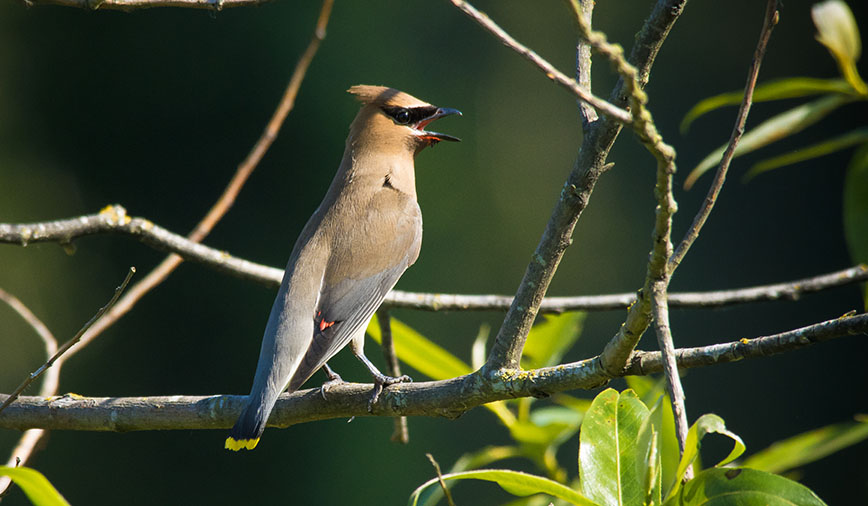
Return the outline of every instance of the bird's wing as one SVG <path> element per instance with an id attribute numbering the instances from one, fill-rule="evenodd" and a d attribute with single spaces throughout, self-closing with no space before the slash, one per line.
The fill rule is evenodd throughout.
<path id="1" fill-rule="evenodd" d="M 347 227 L 334 237 L 328 266 L 325 273 L 319 299 L 314 314 L 314 331 L 310 345 L 290 381 L 289 390 L 297 389 L 327 361 L 351 341 L 358 332 L 362 331 L 388 292 L 396 283 L 407 267 L 416 260 L 421 243 L 421 215 L 415 200 L 384 187 L 375 197 L 379 204 L 370 206 Z"/>

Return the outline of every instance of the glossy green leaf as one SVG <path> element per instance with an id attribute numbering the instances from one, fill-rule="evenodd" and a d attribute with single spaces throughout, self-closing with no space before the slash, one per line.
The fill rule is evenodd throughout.
<path id="1" fill-rule="evenodd" d="M 823 97 L 812 102 L 806 103 L 772 117 L 744 134 L 735 151 L 737 157 L 753 151 L 780 139 L 797 133 L 821 120 L 838 107 L 854 100 L 852 96 L 835 94 Z M 684 183 L 686 189 L 690 189 L 697 179 L 711 168 L 718 165 L 725 150 L 726 145 L 720 147 L 703 159 L 690 173 Z"/>
<path id="2" fill-rule="evenodd" d="M 407 325 L 391 317 L 390 324 L 395 351 L 400 360 L 421 373 L 435 380 L 443 380 L 467 374 L 473 371 L 468 365 L 443 348 L 429 340 Z M 514 417 L 503 401 L 498 401 L 483 405 L 494 412 L 506 426 L 514 422 Z M 372 318 L 366 331 L 377 344 L 381 344 L 381 333 L 377 318 Z"/>
<path id="3" fill-rule="evenodd" d="M 760 102 L 783 99 L 796 98 L 820 94 L 839 93 L 845 94 L 854 92 L 852 87 L 845 79 L 823 79 L 803 77 L 796 77 L 774 80 L 759 84 L 755 87 L 752 102 L 756 103 Z M 681 133 L 686 133 L 693 121 L 702 115 L 725 106 L 736 106 L 742 102 L 744 91 L 738 90 L 717 95 L 704 99 L 692 107 L 684 117 L 680 126 Z"/>
<path id="4" fill-rule="evenodd" d="M 856 65 L 861 53 L 861 40 L 857 24 L 851 10 L 846 3 L 840 0 L 829 0 L 813 5 L 811 12 L 812 18 L 818 31 L 817 40 L 826 46 L 836 61 L 843 77 L 861 94 L 868 94 L 868 86 L 859 76 Z"/>
<path id="5" fill-rule="evenodd" d="M 777 168 L 815 158 L 857 145 L 868 142 L 868 128 L 860 128 L 847 133 L 841 136 L 828 140 L 775 157 L 760 162 L 751 167 L 742 180 L 747 181 L 764 172 Z"/>
<path id="6" fill-rule="evenodd" d="M 489 481 L 496 483 L 507 492 L 517 496 L 528 496 L 540 493 L 565 500 L 571 504 L 583 506 L 592 506 L 596 504 L 578 492 L 558 482 L 542 477 L 516 471 L 506 470 L 475 470 L 458 473 L 446 474 L 442 476 L 444 481 L 470 479 Z M 424 483 L 412 493 L 408 504 L 416 506 L 420 494 L 425 488 L 438 483 L 438 479 L 434 478 Z"/>
<path id="7" fill-rule="evenodd" d="M 552 315 L 546 316 L 544 321 L 532 327 L 523 350 L 522 361 L 522 367 L 526 369 L 534 369 L 549 366 L 557 365 L 565 352 L 572 346 L 579 337 L 585 316 L 585 312 L 568 312 L 558 315 Z"/>
<path id="8" fill-rule="evenodd" d="M 680 494 L 666 502 L 665 506 L 693 506 L 697 505 L 712 506 L 821 506 L 826 504 L 808 488 L 796 482 L 774 474 L 747 468 L 711 468 L 701 472 L 692 480 L 685 484 Z"/>
<path id="9" fill-rule="evenodd" d="M 650 438 L 640 438 L 640 433 L 651 413 L 631 389 L 620 394 L 612 389 L 607 389 L 598 395 L 585 415 L 580 432 L 579 459 L 579 473 L 583 494 L 602 505 L 641 504 L 645 496 Z"/>
<path id="10" fill-rule="evenodd" d="M 392 317 L 391 322 L 392 336 L 396 352 L 399 358 L 413 368 L 425 375 L 435 380 L 442 380 L 468 374 L 472 371 L 469 365 L 459 359 L 443 348 L 429 340 L 407 325 Z M 372 318 L 366 331 L 376 342 L 381 344 L 381 334 L 377 318 Z"/>
<path id="11" fill-rule="evenodd" d="M 0 466 L 0 476 L 8 476 L 15 484 L 19 486 L 31 502 L 37 506 L 69 506 L 69 504 L 47 479 L 39 472 L 31 468 L 19 467 L 10 467 Z"/>
<path id="12" fill-rule="evenodd" d="M 514 446 L 488 446 L 477 451 L 464 454 L 457 460 L 448 473 L 453 474 L 473 469 L 477 469 L 489 465 L 493 462 L 500 460 L 521 456 L 520 448 Z M 442 488 L 438 486 L 429 488 L 420 493 L 418 501 L 420 506 L 435 506 L 443 496 Z M 451 489 L 453 482 L 447 482 L 446 486 Z"/>
<path id="13" fill-rule="evenodd" d="M 844 182 L 843 211 L 844 231 L 847 244 L 852 260 L 858 263 L 868 264 L 868 144 L 856 151 L 849 164 Z M 864 307 L 868 312 L 868 283 L 865 282 L 863 295 Z"/>
<path id="14" fill-rule="evenodd" d="M 781 473 L 817 460 L 842 449 L 858 443 L 868 438 L 868 421 L 835 424 L 797 435 L 793 437 L 774 443 L 769 447 L 750 456 L 740 466 L 774 473 Z"/>
<path id="15" fill-rule="evenodd" d="M 687 469 L 698 457 L 701 440 L 709 433 L 716 433 L 730 437 L 735 444 L 729 455 L 719 462 L 716 466 L 723 466 L 739 457 L 744 452 L 745 447 L 740 437 L 726 429 L 723 419 L 713 414 L 704 414 L 689 429 L 685 443 L 684 452 L 679 463 L 674 482 L 667 496 L 671 497 L 679 492 L 680 485 Z"/>
<path id="16" fill-rule="evenodd" d="M 509 427 L 511 436 L 518 442 L 545 446 L 559 444 L 577 432 L 582 421 L 582 414 L 568 408 L 559 406 L 549 406 L 535 409 L 531 413 L 529 419 L 517 421 Z"/>

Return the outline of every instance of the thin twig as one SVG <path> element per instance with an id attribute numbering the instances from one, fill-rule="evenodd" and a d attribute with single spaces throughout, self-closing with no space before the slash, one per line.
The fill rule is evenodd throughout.
<path id="1" fill-rule="evenodd" d="M 24 304 L 18 298 L 0 288 L 0 299 L 6 303 L 21 316 L 42 339 L 45 349 L 47 360 L 57 352 L 57 340 L 44 323 Z M 26 465 L 31 457 L 37 445 L 46 432 L 41 429 L 29 429 L 21 436 L 18 443 L 11 453 L 6 465 L 8 467 L 15 467 L 19 465 Z M 56 394 L 59 382 L 60 363 L 56 363 L 54 367 L 49 369 L 44 375 L 39 394 L 43 398 L 51 396 Z M 12 483 L 10 477 L 2 476 L 0 480 L 0 498 L 6 495 Z"/>
<path id="2" fill-rule="evenodd" d="M 180 254 L 183 258 L 229 274 L 274 288 L 279 286 L 284 270 L 234 257 L 225 252 L 192 242 L 182 236 L 170 232 L 144 218 L 129 218 L 122 206 L 111 206 L 102 213 L 61 220 L 28 224 L 0 224 L 0 243 L 20 244 L 34 242 L 52 242 L 67 243 L 81 236 L 109 233 L 128 235 L 160 250 L 169 250 Z M 795 300 L 802 295 L 861 282 L 868 281 L 868 266 L 858 265 L 847 269 L 817 276 L 780 283 L 738 289 L 697 292 L 669 293 L 669 306 L 679 308 L 712 308 L 760 301 Z M 383 307 L 438 311 L 500 311 L 509 309 L 515 297 L 504 295 L 473 295 L 415 292 L 393 290 L 384 298 Z M 579 310 L 592 311 L 625 309 L 636 301 L 635 292 L 603 295 L 547 297 L 542 300 L 539 311 L 549 313 Z"/>
<path id="3" fill-rule="evenodd" d="M 506 46 L 518 53 L 543 71 L 546 77 L 567 89 L 583 101 L 589 104 L 602 113 L 625 125 L 633 122 L 630 113 L 594 95 L 574 80 L 559 71 L 550 63 L 528 48 L 517 41 L 487 16 L 465 1 L 461 0 L 449 0 L 450 2 L 498 39 Z"/>
<path id="4" fill-rule="evenodd" d="M 772 32 L 779 19 L 779 0 L 768 0 L 763 25 L 747 77 L 743 99 L 740 106 L 728 145 L 719 164 L 713 181 L 708 191 L 702 207 L 695 217 L 692 224 L 670 259 L 668 269 L 670 273 L 674 272 L 699 234 L 713 208 L 723 185 L 736 148 L 744 132 L 746 122 L 752 103 L 752 98 L 761 64 Z M 685 183 L 685 188 L 689 189 L 694 182 L 689 179 Z"/>
<path id="5" fill-rule="evenodd" d="M 391 320 L 388 310 L 384 308 L 380 308 L 376 313 L 381 334 L 381 345 L 384 357 L 386 361 L 387 374 L 393 377 L 401 377 L 401 371 L 399 362 L 392 337 Z M 406 417 L 402 416 L 394 419 L 394 430 L 391 436 L 391 441 L 405 444 L 409 443 L 409 435 L 407 421 Z"/>
<path id="6" fill-rule="evenodd" d="M 100 309 L 71 339 L 66 342 L 49 358 L 47 362 L 27 377 L 6 399 L 0 407 L 0 413 L 12 403 L 27 386 L 37 379 L 49 368 L 68 350 L 77 343 L 89 327 L 111 308 L 118 299 L 135 273 L 135 268 L 131 267 L 121 285 L 116 288 L 114 294 L 107 304 Z"/>
<path id="7" fill-rule="evenodd" d="M 25 5 L 30 6 L 50 5 L 79 8 L 91 10 L 113 10 L 128 11 L 147 9 L 159 7 L 189 8 L 219 11 L 225 8 L 240 7 L 262 5 L 272 0 L 21 0 Z"/>
<path id="8" fill-rule="evenodd" d="M 246 157 L 238 166 L 235 173 L 219 198 L 186 239 L 192 243 L 199 243 L 208 235 L 233 205 L 241 189 L 275 140 L 285 119 L 294 106 L 299 89 L 313 58 L 326 34 L 326 29 L 333 5 L 333 0 L 324 0 L 320 12 L 312 37 L 306 49 L 296 64 L 290 80 L 278 105 L 260 137 Z M 94 324 L 83 337 L 79 346 L 65 356 L 64 360 L 68 359 L 87 345 L 131 310 L 143 296 L 160 284 L 181 264 L 184 258 L 176 253 L 172 253 L 130 289 L 106 315 Z"/>
<path id="9" fill-rule="evenodd" d="M 577 44 L 576 51 L 576 81 L 582 88 L 591 92 L 592 88 L 591 83 L 592 79 L 591 70 L 592 63 L 591 52 L 591 46 L 581 37 Z M 582 16 L 588 26 L 591 26 L 593 11 L 595 4 L 594 0 L 567 0 L 567 2 L 574 10 L 577 16 Z M 578 99 L 579 112 L 582 124 L 583 132 L 587 131 L 591 124 L 598 120 L 598 116 L 595 109 L 586 102 Z"/>
<path id="10" fill-rule="evenodd" d="M 22 397 L 0 415 L 0 428 L 21 430 L 32 428 L 99 431 L 224 429 L 233 425 L 246 400 L 244 395 L 217 395 L 213 396 L 181 396 L 106 398 L 62 397 L 48 400 L 37 396 Z M 487 376 L 477 373 L 441 381 L 405 383 L 394 385 L 383 392 L 380 402 L 375 405 L 373 414 L 377 416 L 437 416 L 456 417 L 473 407 L 497 400 L 551 394 L 569 390 L 594 388 L 604 385 L 612 378 L 627 375 L 648 375 L 663 370 L 660 352 L 634 351 L 626 367 L 613 376 L 602 368 L 599 356 L 577 362 L 533 370 Z M 868 313 L 854 316 L 846 316 L 774 335 L 723 343 L 704 347 L 678 349 L 675 354 L 680 368 L 702 367 L 783 353 L 844 336 L 868 333 Z M 269 420 L 269 426 L 278 427 L 319 420 L 371 415 L 367 408 L 371 384 L 345 383 L 330 389 L 328 400 L 323 400 L 318 387 L 281 395 Z"/>
<path id="11" fill-rule="evenodd" d="M 426 456 L 434 468 L 437 475 L 439 484 L 448 502 L 449 506 L 455 506 L 451 493 L 445 482 L 439 465 L 431 453 L 426 453 Z"/>

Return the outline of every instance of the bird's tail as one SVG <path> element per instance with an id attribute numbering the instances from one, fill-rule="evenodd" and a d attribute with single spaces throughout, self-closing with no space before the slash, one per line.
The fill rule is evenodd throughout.
<path id="1" fill-rule="evenodd" d="M 265 398 L 251 395 L 238 420 L 230 431 L 229 436 L 225 441 L 225 449 L 236 451 L 243 449 L 252 450 L 256 447 L 265 428 L 268 417 L 275 403 L 276 398 Z"/>

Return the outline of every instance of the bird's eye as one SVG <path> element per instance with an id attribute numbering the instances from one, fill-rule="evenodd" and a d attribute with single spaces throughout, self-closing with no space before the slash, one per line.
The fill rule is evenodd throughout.
<path id="1" fill-rule="evenodd" d="M 410 119 L 410 112 L 406 109 L 401 109 L 397 111 L 394 117 L 396 121 L 400 124 L 404 125 L 409 123 Z"/>

